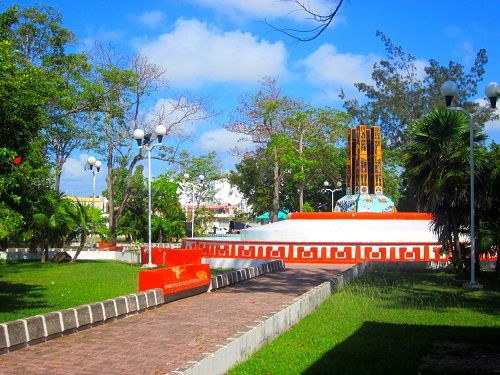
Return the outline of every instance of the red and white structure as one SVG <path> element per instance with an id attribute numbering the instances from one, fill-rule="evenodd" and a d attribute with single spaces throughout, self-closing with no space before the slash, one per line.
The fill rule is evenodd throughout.
<path id="1" fill-rule="evenodd" d="M 185 239 L 186 248 L 202 248 L 204 258 L 282 259 L 287 263 L 354 263 L 369 261 L 383 262 L 418 261 L 448 261 L 448 254 L 441 254 L 441 247 L 430 227 L 432 218 L 430 214 L 410 213 L 333 212 L 335 213 L 316 212 L 312 213 L 291 213 L 288 220 L 243 230 L 240 239 Z"/>

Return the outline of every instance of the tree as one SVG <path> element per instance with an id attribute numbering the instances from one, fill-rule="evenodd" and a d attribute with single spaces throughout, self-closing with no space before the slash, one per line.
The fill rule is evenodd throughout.
<path id="1" fill-rule="evenodd" d="M 184 95 L 171 100 L 159 100 L 154 107 L 149 98 L 153 93 L 166 86 L 163 69 L 156 65 L 150 63 L 143 57 L 139 56 L 129 61 L 123 61 L 110 50 L 98 45 L 96 56 L 96 72 L 95 83 L 100 82 L 100 105 L 96 118 L 96 128 L 99 138 L 99 153 L 105 157 L 107 168 L 107 196 L 110 208 L 108 220 L 112 239 L 117 235 L 117 224 L 125 214 L 127 205 L 131 195 L 134 170 L 140 161 L 146 158 L 146 151 L 137 147 L 131 136 L 134 130 L 138 128 L 144 129 L 146 134 L 151 134 L 157 125 L 163 125 L 168 129 L 163 143 L 171 142 L 169 146 L 163 147 L 154 158 L 168 162 L 177 162 L 178 140 L 187 136 L 183 129 L 185 124 L 205 118 L 207 114 L 205 108 L 206 102 L 203 98 L 190 100 Z M 115 168 L 125 171 L 125 183 L 119 193 L 115 187 Z M 114 198 L 118 194 L 123 197 L 118 201 Z"/>
<path id="2" fill-rule="evenodd" d="M 125 186 L 129 185 L 128 190 L 129 198 L 123 209 L 123 213 L 120 217 L 116 227 L 117 232 L 126 236 L 128 240 L 133 241 L 139 240 L 146 241 L 148 234 L 148 218 L 147 214 L 148 204 L 148 195 L 143 166 L 139 165 L 134 171 L 132 178 L 128 178 L 128 170 L 124 168 L 116 168 L 114 171 L 115 174 L 114 179 L 115 194 L 114 199 L 117 205 L 121 207 L 123 202 Z"/>
<path id="3" fill-rule="evenodd" d="M 91 138 L 90 125 L 85 116 L 95 105 L 94 88 L 89 80 L 90 66 L 86 55 L 79 53 L 67 53 L 66 48 L 76 40 L 74 34 L 62 26 L 62 16 L 50 6 L 38 6 L 23 8 L 14 5 L 3 14 L 9 17 L 8 28 L 4 29 L 4 33 L 18 54 L 18 62 L 21 70 L 37 68 L 43 73 L 43 82 L 46 88 L 45 93 L 45 125 L 40 129 L 47 142 L 46 148 L 47 154 L 53 164 L 55 175 L 55 190 L 59 191 L 61 170 L 66 160 L 75 149 L 86 145 Z"/>
<path id="4" fill-rule="evenodd" d="M 500 146 L 493 142 L 487 153 L 485 162 L 482 182 L 478 196 L 478 241 L 477 241 L 479 252 L 486 253 L 497 256 L 496 269 L 496 276 L 500 281 L 500 219 L 498 216 L 498 208 L 500 205 L 500 198 L 498 194 L 500 190 Z"/>
<path id="5" fill-rule="evenodd" d="M 285 122 L 290 115 L 291 110 L 295 108 L 297 103 L 285 96 L 281 96 L 281 91 L 277 84 L 277 79 L 267 77 L 262 80 L 260 88 L 256 94 L 242 98 L 241 97 L 236 116 L 225 126 L 229 131 L 239 133 L 243 135 L 259 146 L 267 150 L 271 153 L 271 162 L 273 166 L 273 189 L 271 215 L 271 221 L 277 221 L 277 216 L 280 204 L 280 183 L 282 171 L 280 168 L 280 160 L 279 156 L 280 150 L 279 134 L 284 131 Z"/>
<path id="6" fill-rule="evenodd" d="M 202 188 L 196 191 L 194 204 L 198 206 L 203 202 L 214 202 L 217 191 L 213 187 L 214 182 L 225 177 L 221 171 L 222 167 L 220 160 L 217 157 L 217 153 L 213 151 L 205 155 L 197 156 L 183 155 L 183 159 L 179 160 L 177 164 L 178 164 L 180 172 L 177 177 L 180 180 L 184 180 L 184 175 L 186 172 L 189 176 L 189 180 L 188 182 L 200 184 L 197 180 L 198 176 L 202 175 L 205 179 L 201 182 Z"/>
<path id="7" fill-rule="evenodd" d="M 77 258 L 84 247 L 88 237 L 90 234 L 99 235 L 106 238 L 109 233 L 107 229 L 105 219 L 103 218 L 99 209 L 91 205 L 85 204 L 77 200 L 78 201 L 73 202 L 73 207 L 69 210 L 69 214 L 73 222 L 73 230 L 69 235 L 67 241 L 68 242 L 75 238 L 79 237 L 80 240 L 79 245 L 71 261 L 72 262 L 76 262 Z"/>
<path id="8" fill-rule="evenodd" d="M 477 83 L 482 80 L 485 71 L 484 67 L 487 62 L 486 50 L 482 49 L 478 51 L 475 62 L 468 73 L 461 64 L 450 61 L 447 66 L 442 66 L 435 60 L 430 60 L 428 65 L 424 68 L 425 77 L 420 78 L 416 57 L 406 53 L 401 46 L 397 46 L 382 31 L 377 31 L 376 35 L 381 38 L 387 52 L 387 58 L 374 64 L 372 75 L 373 85 L 362 82 L 355 84 L 356 88 L 367 98 L 366 102 L 362 103 L 356 99 L 348 99 L 343 92 L 340 97 L 344 100 L 344 106 L 357 123 L 376 125 L 380 125 L 387 145 L 390 149 L 403 150 L 408 137 L 408 126 L 414 123 L 438 105 L 443 100 L 439 90 L 442 83 L 449 79 L 455 81 L 459 87 L 461 102 L 456 103 L 472 113 L 478 104 L 466 101 L 477 93 Z M 483 117 L 478 122 L 483 123 L 488 117 Z"/>
<path id="9" fill-rule="evenodd" d="M 273 193 L 273 166 L 268 157 L 264 148 L 258 148 L 252 153 L 248 153 L 244 155 L 240 162 L 235 165 L 235 169 L 229 175 L 230 184 L 238 187 L 238 189 L 252 207 L 253 212 L 257 214 L 272 210 L 271 204 Z"/>
<path id="10" fill-rule="evenodd" d="M 62 246 L 64 238 L 69 235 L 74 228 L 75 223 L 72 219 L 72 203 L 60 194 L 53 191 L 42 196 L 35 202 L 33 215 L 29 223 L 32 234 L 32 247 L 36 248 L 39 247 L 42 251 L 42 255 L 41 262 L 44 263 L 48 258 L 48 252 L 49 246 L 57 245 Z"/>
<path id="11" fill-rule="evenodd" d="M 177 241 L 181 237 L 185 236 L 185 230 L 184 223 L 186 219 L 181 207 L 177 193 L 178 186 L 176 182 L 172 181 L 168 175 L 164 174 L 155 179 L 152 183 L 152 206 L 154 215 L 153 219 L 152 232 L 160 243 L 160 239 L 167 238 L 169 242 L 173 239 Z"/>
<path id="12" fill-rule="evenodd" d="M 433 214 L 433 227 L 443 245 L 443 249 L 451 249 L 452 253 L 454 266 L 457 271 L 463 270 L 460 236 L 470 224 L 468 207 L 470 203 L 468 190 L 469 182 L 469 149 L 463 145 L 469 145 L 469 120 L 465 113 L 443 109 L 436 109 L 415 123 L 410 130 L 411 137 L 405 151 L 406 176 L 414 194 L 418 209 Z M 479 127 L 475 127 L 474 133 L 476 168 L 476 178 L 480 185 L 484 177 L 485 155 L 484 149 L 478 145 L 487 138 Z"/>
<path id="13" fill-rule="evenodd" d="M 347 130 L 347 126 L 350 119 L 345 113 L 327 108 L 325 109 L 318 109 L 302 104 L 291 115 L 286 122 L 285 131 L 282 135 L 281 141 L 284 145 L 283 149 L 291 152 L 282 152 L 280 158 L 284 166 L 293 174 L 292 178 L 297 186 L 299 198 L 298 208 L 302 213 L 304 204 L 304 192 L 306 187 L 306 183 L 316 172 L 322 155 L 331 144 L 337 144 L 344 136 Z M 288 147 L 284 144 L 288 143 Z"/>

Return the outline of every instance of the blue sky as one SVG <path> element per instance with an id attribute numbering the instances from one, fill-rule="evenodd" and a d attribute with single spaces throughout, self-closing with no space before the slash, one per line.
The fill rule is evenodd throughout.
<path id="1" fill-rule="evenodd" d="M 486 48 L 489 60 L 484 81 L 479 88 L 478 101 L 482 96 L 486 84 L 491 81 L 500 82 L 500 30 L 499 25 L 500 1 L 491 0 L 472 3 L 468 0 L 386 0 L 374 1 L 346 0 L 333 25 L 315 41 L 304 43 L 297 42 L 272 29 L 262 21 L 267 20 L 275 26 L 305 28 L 312 26 L 303 13 L 294 10 L 291 3 L 277 0 L 157 0 L 144 1 L 119 0 L 56 0 L 38 1 L 24 0 L 21 5 L 47 4 L 53 6 L 63 15 L 64 25 L 75 33 L 80 43 L 76 48 L 91 46 L 95 40 L 112 43 L 131 54 L 142 53 L 152 61 L 166 68 L 170 89 L 160 94 L 164 99 L 188 91 L 195 95 L 205 95 L 213 98 L 213 111 L 219 114 L 201 123 L 193 124 L 193 139 L 185 146 L 200 153 L 216 150 L 226 169 L 231 167 L 235 161 L 229 150 L 236 144 L 238 137 L 221 130 L 230 112 L 236 107 L 238 95 L 255 92 L 261 78 L 265 76 L 277 76 L 285 94 L 317 106 L 342 107 L 338 95 L 341 88 L 351 97 L 358 95 L 352 84 L 361 81 L 370 82 L 372 64 L 385 55 L 384 46 L 374 33 L 380 29 L 397 44 L 416 57 L 422 67 L 431 58 L 445 64 L 450 60 L 457 61 L 469 68 L 479 48 Z M 91 173 L 83 170 L 86 153 L 76 154 L 67 163 L 62 178 L 62 190 L 77 195 L 91 195 Z M 487 132 L 496 142 L 500 142 L 500 121 L 487 125 Z M 331 2 L 322 0 L 308 0 L 315 9 L 328 10 Z M 97 191 L 104 189 L 104 172 L 97 176 Z M 154 162 L 153 174 L 161 172 L 165 167 Z M 0 1 L 3 9 L 17 2 Z"/>

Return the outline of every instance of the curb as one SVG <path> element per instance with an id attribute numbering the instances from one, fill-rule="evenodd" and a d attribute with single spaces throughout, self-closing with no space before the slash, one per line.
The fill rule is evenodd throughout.
<path id="1" fill-rule="evenodd" d="M 0 355 L 73 333 L 132 315 L 140 313 L 167 303 L 162 289 L 152 289 L 144 292 L 140 292 L 103 301 L 85 305 L 8 322 L 0 323 Z M 281 260 L 276 260 L 263 264 L 228 272 L 211 278 L 210 286 L 208 291 L 222 288 L 271 272 L 285 270 L 285 263 Z"/>
<path id="2" fill-rule="evenodd" d="M 240 269 L 224 273 L 223 274 L 211 277 L 211 281 L 210 286 L 208 291 L 222 288 L 257 277 L 264 274 L 272 272 L 285 270 L 285 264 L 283 260 L 274 260 L 266 263 L 255 266 Z"/>
<path id="3" fill-rule="evenodd" d="M 257 324 L 246 332 L 238 332 L 242 334 L 237 337 L 228 338 L 228 343 L 220 346 L 218 350 L 213 353 L 209 353 L 202 359 L 196 363 L 190 362 L 184 367 L 171 371 L 168 375 L 214 375 L 223 374 L 237 364 L 245 360 L 264 345 L 273 340 L 296 324 L 303 318 L 311 313 L 335 292 L 343 288 L 347 284 L 363 274 L 367 267 L 367 263 L 359 263 L 341 274 L 334 279 L 321 284 L 292 301 L 289 305 L 283 305 L 283 309 L 270 316 L 262 316 L 263 320 L 256 321 Z"/>
<path id="4" fill-rule="evenodd" d="M 123 318 L 130 315 L 134 315 L 164 303 L 163 291 L 159 289 L 153 289 L 145 292 L 141 292 L 104 301 L 85 305 L 17 320 L 0 324 L 0 354 L 9 352 L 79 331 L 99 325 L 105 322 Z"/>

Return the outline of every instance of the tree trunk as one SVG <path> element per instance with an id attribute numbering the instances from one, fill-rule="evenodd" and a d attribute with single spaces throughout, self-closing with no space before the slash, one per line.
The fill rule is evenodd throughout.
<path id="1" fill-rule="evenodd" d="M 80 243 L 73 258 L 72 257 L 71 263 L 72 263 L 76 262 L 77 258 L 82 250 L 85 244 L 87 236 L 86 233 L 86 231 L 84 230 L 81 235 L 80 239 Z"/>
<path id="2" fill-rule="evenodd" d="M 107 195 L 108 203 L 108 224 L 110 232 L 110 239 L 113 243 L 116 239 L 116 223 L 115 212 L 114 197 L 113 158 L 113 146 L 111 142 L 112 141 L 108 141 L 108 151 L 107 164 L 108 172 L 106 180 L 107 184 L 107 189 L 108 197 Z M 107 126 L 106 131 L 107 139 L 111 140 L 110 128 Z"/>
<path id="3" fill-rule="evenodd" d="M 496 246 L 496 254 L 497 258 L 496 263 L 496 278 L 499 283 L 500 281 L 500 246 Z"/>
<path id="4" fill-rule="evenodd" d="M 62 164 L 60 160 L 58 160 L 56 161 L 55 170 L 55 189 L 58 194 L 60 191 L 60 185 L 62 169 Z"/>
<path id="5" fill-rule="evenodd" d="M 456 270 L 459 272 L 463 272 L 463 263 L 461 249 L 459 237 L 458 229 L 455 218 L 453 214 L 449 214 L 451 220 L 450 220 L 452 224 L 452 231 L 453 241 L 452 245 L 455 250 L 456 258 L 457 256 L 456 265 Z"/>
<path id="6" fill-rule="evenodd" d="M 41 259 L 41 263 L 45 263 L 48 259 L 48 245 L 44 244 L 42 250 Z"/>
<path id="7" fill-rule="evenodd" d="M 272 204 L 272 208 L 270 216 L 270 222 L 278 222 L 279 202 L 280 186 L 279 165 L 278 156 L 278 152 L 275 148 L 274 153 L 274 188 Z"/>

